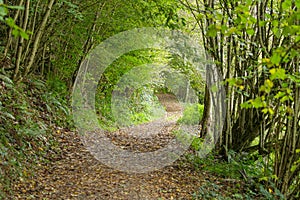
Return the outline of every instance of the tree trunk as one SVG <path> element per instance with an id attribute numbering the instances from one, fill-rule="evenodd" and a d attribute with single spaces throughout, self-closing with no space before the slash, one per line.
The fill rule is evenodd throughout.
<path id="1" fill-rule="evenodd" d="M 21 62 L 22 52 L 23 54 L 24 39 L 25 38 L 21 37 L 19 39 L 18 49 L 17 50 L 16 65 L 13 78 L 15 80 L 17 80 L 17 78 L 19 75 L 19 70 Z M 29 17 L 30 4 L 30 0 L 27 0 L 26 3 L 25 10 L 25 14 L 23 22 L 23 26 L 22 27 L 25 32 L 27 30 L 27 26 Z"/>
<path id="2" fill-rule="evenodd" d="M 42 36 L 43 32 L 44 31 L 49 17 L 51 12 L 52 7 L 55 1 L 56 0 L 50 0 L 50 2 L 48 3 L 46 12 L 43 18 L 42 22 L 38 31 L 35 38 L 32 51 L 30 56 L 29 61 L 27 65 L 23 74 L 23 77 L 26 77 L 33 64 L 35 59 L 36 53 L 40 44 L 40 40 Z M 22 78 L 19 80 L 20 81 Z"/>

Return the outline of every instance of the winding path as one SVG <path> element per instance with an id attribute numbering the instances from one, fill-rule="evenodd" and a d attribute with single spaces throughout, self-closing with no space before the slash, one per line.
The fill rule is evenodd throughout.
<path id="1" fill-rule="evenodd" d="M 156 171 L 140 174 L 130 174 L 110 168 L 97 161 L 82 144 L 78 135 L 74 132 L 62 131 L 58 138 L 60 145 L 54 154 L 49 157 L 50 162 L 38 167 L 31 179 L 21 182 L 15 183 L 15 195 L 12 199 L 79 199 L 86 200 L 90 199 L 109 200 L 146 200 L 181 199 L 183 200 L 192 199 L 192 194 L 204 183 L 208 181 L 213 182 L 216 178 L 208 173 L 197 171 L 187 162 L 183 159 L 179 159 L 171 165 Z M 125 133 L 129 130 L 121 130 L 109 136 L 117 144 L 133 151 L 145 151 L 154 150 L 164 145 L 172 136 L 167 128 L 163 134 L 158 134 L 153 138 L 149 136 L 133 140 L 132 135 Z M 173 97 L 166 95 L 160 95 L 159 99 L 169 112 L 177 115 L 181 108 L 177 102 L 175 102 Z M 174 127 L 175 120 L 171 121 L 167 127 Z"/>

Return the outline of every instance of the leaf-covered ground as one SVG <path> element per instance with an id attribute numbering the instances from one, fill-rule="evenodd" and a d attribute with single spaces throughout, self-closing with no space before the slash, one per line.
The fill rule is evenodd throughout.
<path id="1" fill-rule="evenodd" d="M 182 157 L 171 165 L 152 172 L 139 174 L 130 174 L 110 168 L 96 160 L 83 145 L 77 133 L 66 131 L 57 131 L 57 139 L 59 143 L 59 148 L 55 150 L 49 158 L 49 162 L 38 166 L 33 175 L 30 179 L 16 181 L 14 190 L 16 195 L 11 199 L 90 199 L 111 200 L 115 199 L 136 200 L 189 199 L 193 199 L 193 193 L 197 192 L 201 186 L 211 183 L 221 186 L 225 196 L 227 191 L 234 187 L 238 181 L 217 177 L 206 171 L 197 170 Z M 144 139 L 135 139 L 124 131 L 119 131 L 109 136 L 115 143 L 130 150 L 144 152 L 148 149 L 153 151 L 159 147 L 165 145 L 166 141 L 172 137 L 167 128 L 148 141 Z M 180 107 L 171 99 L 159 97 L 163 105 L 174 112 L 178 111 Z"/>

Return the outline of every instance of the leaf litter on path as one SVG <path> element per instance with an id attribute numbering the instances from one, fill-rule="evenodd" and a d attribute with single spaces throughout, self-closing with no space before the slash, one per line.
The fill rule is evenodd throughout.
<path id="1" fill-rule="evenodd" d="M 11 199 L 82 199 L 86 200 L 90 199 L 109 200 L 159 200 L 180 199 L 185 200 L 192 199 L 192 194 L 200 188 L 204 183 L 214 181 L 216 177 L 204 171 L 195 170 L 189 163 L 185 163 L 184 159 L 180 159 L 176 161 L 171 165 L 158 170 L 146 173 L 142 173 L 130 174 L 110 168 L 96 160 L 83 145 L 78 134 L 72 132 L 64 131 L 58 138 L 60 145 L 60 153 L 51 158 L 49 163 L 45 163 L 37 168 L 31 179 L 16 182 L 14 190 L 15 196 Z M 174 135 L 169 133 L 174 125 L 174 119 L 172 123 L 164 124 L 162 129 L 158 133 L 145 137 L 138 137 L 133 134 L 128 134 L 129 130 L 123 129 L 107 134 L 113 143 L 130 151 L 143 152 L 154 151 L 164 146 Z M 173 113 L 178 112 L 179 106 L 170 98 L 163 102 Z M 156 127 L 159 123 L 155 122 Z M 147 124 L 144 127 L 149 128 Z M 160 100 L 164 97 L 160 96 Z"/>

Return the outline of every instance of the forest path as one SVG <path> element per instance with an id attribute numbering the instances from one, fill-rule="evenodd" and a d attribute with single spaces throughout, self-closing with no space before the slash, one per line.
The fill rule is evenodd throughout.
<path id="1" fill-rule="evenodd" d="M 29 180 L 15 184 L 16 196 L 12 199 L 83 199 L 116 200 L 120 199 L 127 200 L 137 200 L 188 199 L 192 199 L 192 195 L 204 182 L 215 182 L 217 178 L 207 172 L 196 170 L 188 163 L 181 159 L 178 160 L 171 165 L 152 172 L 140 174 L 130 174 L 118 171 L 103 164 L 96 160 L 83 145 L 78 134 L 72 132 L 62 131 L 58 137 L 60 145 L 59 149 L 60 153 L 56 153 L 50 160 L 50 162 L 40 167 L 35 171 L 35 175 Z M 151 141 L 151 146 L 143 144 L 127 145 L 133 142 L 137 143 L 137 140 L 130 141 L 128 137 L 123 134 L 114 134 L 115 140 L 119 140 L 120 144 L 134 151 L 131 147 L 138 146 L 140 151 L 144 151 L 154 146 L 163 146 L 163 143 L 172 137 L 168 130 L 165 134 L 161 134 L 158 138 Z M 181 108 L 179 104 L 175 101 L 173 97 L 166 95 L 160 95 L 159 98 L 161 102 L 166 108 L 168 112 L 178 112 Z"/>

